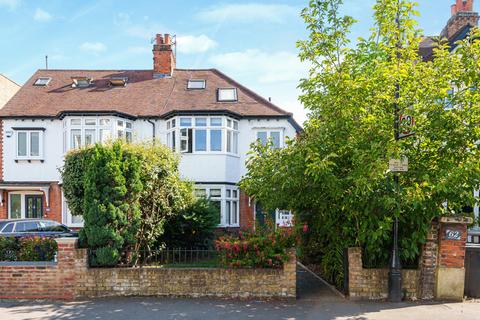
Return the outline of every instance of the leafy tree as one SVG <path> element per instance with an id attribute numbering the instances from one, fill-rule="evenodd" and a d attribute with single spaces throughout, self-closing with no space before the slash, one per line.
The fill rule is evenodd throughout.
<path id="1" fill-rule="evenodd" d="M 241 183 L 242 187 L 267 207 L 293 208 L 300 223 L 308 223 L 310 232 L 303 237 L 302 251 L 305 261 L 320 264 L 325 275 L 338 284 L 343 280 L 343 252 L 349 246 L 363 246 L 366 266 L 385 266 L 388 261 L 392 240 L 392 224 L 395 218 L 399 219 L 401 259 L 406 265 L 414 265 L 432 219 L 441 215 L 463 214 L 462 207 L 474 204 L 473 189 L 479 185 L 480 173 L 478 142 L 480 138 L 479 71 L 480 46 L 478 30 L 457 46 L 455 54 L 451 54 L 447 45 L 439 39 L 434 62 L 424 62 L 418 54 L 421 33 L 416 27 L 414 2 L 404 0 L 378 0 L 374 7 L 375 25 L 367 39 L 360 38 L 355 45 L 349 42 L 348 34 L 355 21 L 349 17 L 340 15 L 341 0 L 312 0 L 301 13 L 311 34 L 308 39 L 298 42 L 301 59 L 311 65 L 309 78 L 301 80 L 300 87 L 303 92 L 300 99 L 310 111 L 303 135 L 281 150 L 255 145 L 247 163 L 248 173 Z M 394 104 L 397 104 L 401 114 L 411 115 L 416 119 L 415 136 L 398 141 L 394 139 Z M 400 175 L 400 187 L 396 189 L 388 165 L 389 159 L 405 157 L 409 159 L 409 171 Z M 451 93 L 452 86 L 458 89 Z"/>
<path id="2" fill-rule="evenodd" d="M 198 199 L 178 214 L 171 217 L 167 220 L 164 233 L 159 240 L 165 243 L 166 247 L 177 248 L 212 248 L 215 234 L 214 233 L 218 225 L 219 217 L 219 213 L 218 208 L 207 199 L 201 198 Z"/>

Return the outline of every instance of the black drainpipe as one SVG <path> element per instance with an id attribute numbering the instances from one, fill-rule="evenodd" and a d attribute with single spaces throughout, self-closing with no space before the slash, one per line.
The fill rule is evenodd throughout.
<path id="1" fill-rule="evenodd" d="M 156 136 L 156 127 L 155 122 L 150 120 L 151 119 L 147 119 L 147 123 L 148 121 L 152 126 L 152 134 L 153 144 L 155 144 Z"/>

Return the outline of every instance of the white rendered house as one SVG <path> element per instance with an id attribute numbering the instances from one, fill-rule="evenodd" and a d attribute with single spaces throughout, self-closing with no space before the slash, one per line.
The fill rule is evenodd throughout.
<path id="1" fill-rule="evenodd" d="M 154 65 L 153 70 L 38 70 L 0 111 L 1 135 L 0 219 L 41 218 L 56 220 L 72 227 L 82 227 L 81 218 L 71 216 L 62 194 L 59 169 L 63 164 L 65 153 L 70 149 L 118 138 L 123 138 L 130 141 L 158 140 L 182 155 L 180 169 L 182 176 L 195 182 L 197 194 L 206 196 L 218 203 L 222 215 L 218 226 L 231 228 L 252 226 L 255 216 L 255 204 L 236 186 L 246 170 L 245 161 L 251 143 L 259 139 L 265 141 L 270 138 L 276 147 L 282 147 L 287 137 L 294 138 L 301 129 L 291 115 L 215 69 L 196 70 L 176 69 L 170 35 L 158 35 L 153 49 Z M 292 217 L 287 211 L 277 211 L 277 223 L 284 224 Z"/>

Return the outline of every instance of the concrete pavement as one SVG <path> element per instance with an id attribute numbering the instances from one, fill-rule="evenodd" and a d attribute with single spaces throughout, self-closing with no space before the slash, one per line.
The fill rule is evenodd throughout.
<path id="1" fill-rule="evenodd" d="M 103 320 L 166 319 L 207 319 L 212 320 L 219 319 L 223 320 L 236 319 L 286 319 L 290 320 L 305 319 L 321 320 L 325 319 L 388 320 L 396 319 L 403 320 L 426 320 L 430 319 L 439 320 L 450 320 L 455 319 L 476 320 L 480 319 L 480 303 L 473 302 L 459 303 L 433 303 L 429 304 L 409 303 L 392 304 L 386 303 L 362 303 L 345 300 L 334 294 L 317 279 L 306 272 L 299 270 L 299 299 L 295 301 L 244 301 L 212 299 L 136 298 L 121 298 L 62 303 L 56 303 L 45 301 L 0 301 L 0 320 L 41 319 L 96 319 Z"/>

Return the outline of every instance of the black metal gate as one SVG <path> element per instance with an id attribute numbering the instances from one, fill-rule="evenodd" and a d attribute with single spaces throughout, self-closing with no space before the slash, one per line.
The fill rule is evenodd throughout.
<path id="1" fill-rule="evenodd" d="M 465 296 L 473 298 L 480 298 L 480 250 L 479 235 L 473 232 L 469 234 L 467 246 L 466 250 L 465 263 Z"/>

